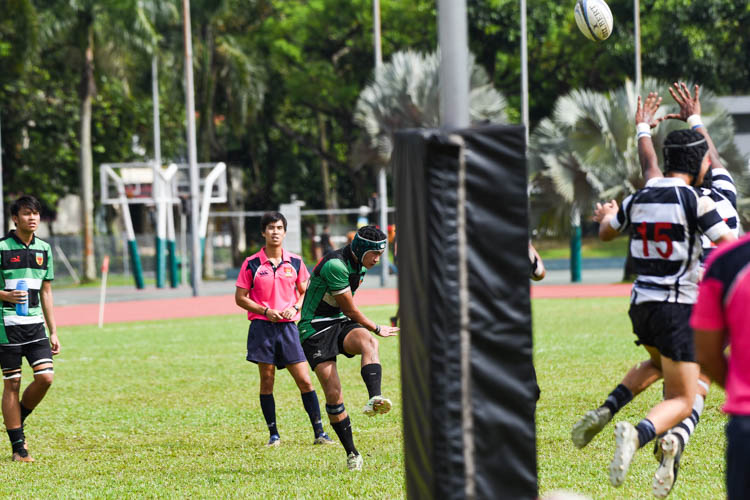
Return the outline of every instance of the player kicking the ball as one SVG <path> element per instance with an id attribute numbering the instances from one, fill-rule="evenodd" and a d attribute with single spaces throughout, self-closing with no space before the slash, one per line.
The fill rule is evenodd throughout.
<path id="1" fill-rule="evenodd" d="M 313 270 L 302 308 L 302 316 L 298 326 L 303 349 L 309 364 L 315 372 L 324 390 L 329 419 L 347 454 L 347 465 L 350 470 L 361 470 L 363 459 L 354 445 L 350 419 L 344 406 L 341 384 L 337 370 L 336 359 L 339 354 L 349 357 L 361 355 L 361 375 L 368 390 L 369 400 L 362 411 L 369 416 L 388 413 L 393 403 L 381 394 L 382 369 L 379 361 L 378 342 L 370 333 L 384 337 L 396 335 L 398 328 L 377 324 L 366 317 L 354 304 L 353 296 L 368 270 L 378 263 L 387 246 L 387 236 L 374 226 L 366 226 L 359 229 L 349 245 L 326 254 Z"/>
<path id="2" fill-rule="evenodd" d="M 716 210 L 714 201 L 696 192 L 709 168 L 708 143 L 702 134 L 693 130 L 678 130 L 669 134 L 664 143 L 665 177 L 655 176 L 647 181 L 646 186 L 624 200 L 620 209 L 614 201 L 596 207 L 594 220 L 600 223 L 599 236 L 605 242 L 628 229 L 632 237 L 631 249 L 638 277 L 633 286 L 629 313 L 639 344 L 646 348 L 650 359 L 633 367 L 600 408 L 588 412 L 573 427 L 572 440 L 579 448 L 584 446 L 610 421 L 615 412 L 663 375 L 665 399 L 652 408 L 648 415 L 635 426 L 627 422 L 618 422 L 615 427 L 616 449 L 609 471 L 611 483 L 616 487 L 623 483 L 633 456 L 638 449 L 691 415 L 696 394 L 698 374 L 689 322 L 690 311 L 696 298 L 701 250 L 700 233 L 719 243 L 733 241 L 735 237 Z M 642 162 L 655 162 L 656 158 L 650 134 L 651 127 L 658 123 L 640 107 L 640 99 L 636 116 L 639 151 Z M 672 463 L 661 463 L 654 480 L 654 492 L 659 498 L 667 495 L 674 481 Z M 660 442 L 663 453 L 674 461 L 678 451 L 674 435 Z M 645 108 L 658 108 L 658 98 L 652 93 Z"/>

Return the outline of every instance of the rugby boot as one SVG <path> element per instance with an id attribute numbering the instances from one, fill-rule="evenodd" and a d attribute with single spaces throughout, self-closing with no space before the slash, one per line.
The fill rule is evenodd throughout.
<path id="1" fill-rule="evenodd" d="M 609 467 L 609 478 L 612 485 L 616 487 L 620 486 L 624 481 L 628 471 L 631 462 L 635 453 L 639 447 L 638 433 L 632 423 L 624 422 L 618 422 L 615 426 L 615 434 L 616 446 L 613 459 Z"/>
<path id="2" fill-rule="evenodd" d="M 350 471 L 361 471 L 363 464 L 363 459 L 361 455 L 350 452 L 347 458 L 347 466 Z"/>
<path id="3" fill-rule="evenodd" d="M 679 463 L 682 453 L 679 440 L 675 434 L 669 432 L 657 441 L 662 452 L 661 457 L 660 464 L 654 476 L 653 483 L 653 495 L 658 498 L 663 498 L 667 497 L 674 485 L 679 468 Z"/>
<path id="4" fill-rule="evenodd" d="M 332 445 L 336 444 L 329 436 L 327 433 L 324 432 L 319 435 L 315 437 L 313 444 L 316 445 Z"/>
<path id="5" fill-rule="evenodd" d="M 278 434 L 275 434 L 271 435 L 269 440 L 267 444 L 265 445 L 268 447 L 275 447 L 280 446 L 281 442 L 280 440 L 280 436 Z"/>
<path id="6" fill-rule="evenodd" d="M 14 452 L 12 455 L 12 461 L 17 462 L 23 462 L 30 463 L 35 461 L 28 453 L 25 449 L 20 452 Z"/>
<path id="7" fill-rule="evenodd" d="M 363 409 L 364 414 L 371 417 L 377 414 L 386 414 L 391 410 L 392 404 L 390 400 L 381 396 L 382 395 L 372 396 L 368 402 Z"/>
<path id="8" fill-rule="evenodd" d="M 605 406 L 589 411 L 573 426 L 571 433 L 571 438 L 575 446 L 580 449 L 586 446 L 606 425 L 612 418 L 611 411 Z"/>

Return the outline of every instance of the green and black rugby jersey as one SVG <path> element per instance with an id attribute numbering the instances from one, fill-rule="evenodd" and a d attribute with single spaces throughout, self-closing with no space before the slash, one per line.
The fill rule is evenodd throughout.
<path id="1" fill-rule="evenodd" d="M 15 290 L 19 280 L 25 280 L 28 287 L 28 316 L 17 316 L 15 303 L 3 302 L 0 312 L 3 321 L 0 325 L 0 344 L 8 344 L 23 343 L 26 332 L 37 329 L 41 323 L 42 329 L 44 321 L 40 298 L 40 291 L 43 281 L 54 279 L 53 259 L 50 245 L 33 235 L 31 243 L 27 246 L 16 236 L 15 231 L 11 231 L 4 238 L 0 239 L 0 284 L 3 290 Z"/>
<path id="2" fill-rule="evenodd" d="M 367 269 L 355 261 L 349 245 L 340 249 L 327 253 L 314 269 L 305 295 L 298 327 L 300 334 L 300 341 L 304 341 L 329 323 L 341 320 L 345 318 L 335 299 L 335 295 L 341 294 L 351 290 L 352 296 L 362 282 Z"/>

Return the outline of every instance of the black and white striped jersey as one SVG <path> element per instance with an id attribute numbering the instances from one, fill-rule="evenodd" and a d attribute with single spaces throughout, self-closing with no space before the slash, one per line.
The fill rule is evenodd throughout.
<path id="1" fill-rule="evenodd" d="M 737 238 L 739 235 L 739 217 L 736 208 L 737 193 L 735 184 L 731 175 L 725 168 L 715 168 L 712 172 L 712 189 L 701 189 L 702 194 L 711 198 L 716 204 L 716 208 L 719 214 Z M 702 262 L 705 262 L 711 251 L 717 246 L 706 236 L 702 234 L 701 239 L 703 251 Z"/>
<path id="2" fill-rule="evenodd" d="M 644 188 L 625 198 L 615 218 L 611 218 L 610 225 L 619 232 L 630 231 L 631 239 L 630 249 L 637 275 L 631 295 L 631 302 L 635 304 L 646 302 L 666 302 L 692 304 L 696 301 L 699 276 L 699 261 L 702 251 L 700 237 L 702 233 L 712 241 L 716 241 L 730 230 L 717 211 L 714 201 L 706 196 L 700 196 L 697 191 L 678 178 L 664 177 L 651 179 Z"/>

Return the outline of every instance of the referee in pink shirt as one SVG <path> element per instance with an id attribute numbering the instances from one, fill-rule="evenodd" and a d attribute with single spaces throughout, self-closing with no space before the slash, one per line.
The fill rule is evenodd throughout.
<path id="1" fill-rule="evenodd" d="M 750 236 L 746 236 L 734 243 L 720 247 L 711 254 L 699 291 L 698 300 L 692 312 L 691 325 L 694 329 L 696 356 L 702 370 L 726 390 L 726 402 L 722 410 L 730 416 L 727 428 L 726 476 L 727 494 L 730 500 L 750 499 L 750 406 Z M 725 355 L 725 347 L 729 345 L 729 356 Z"/>
<path id="2" fill-rule="evenodd" d="M 261 219 L 261 233 L 265 240 L 264 248 L 247 258 L 242 265 L 236 284 L 235 300 L 238 306 L 248 311 L 248 318 L 251 322 L 247 340 L 247 360 L 258 365 L 260 377 L 260 405 L 269 430 L 270 436 L 267 446 L 279 446 L 280 436 L 277 428 L 273 390 L 276 369 L 288 368 L 300 391 L 303 404 L 314 430 L 314 444 L 335 444 L 323 430 L 318 397 L 312 385 L 307 361 L 300 344 L 298 329 L 294 322 L 300 318 L 299 313 L 310 275 L 300 256 L 283 250 L 282 245 L 287 231 L 287 221 L 280 212 L 266 212 Z"/>

